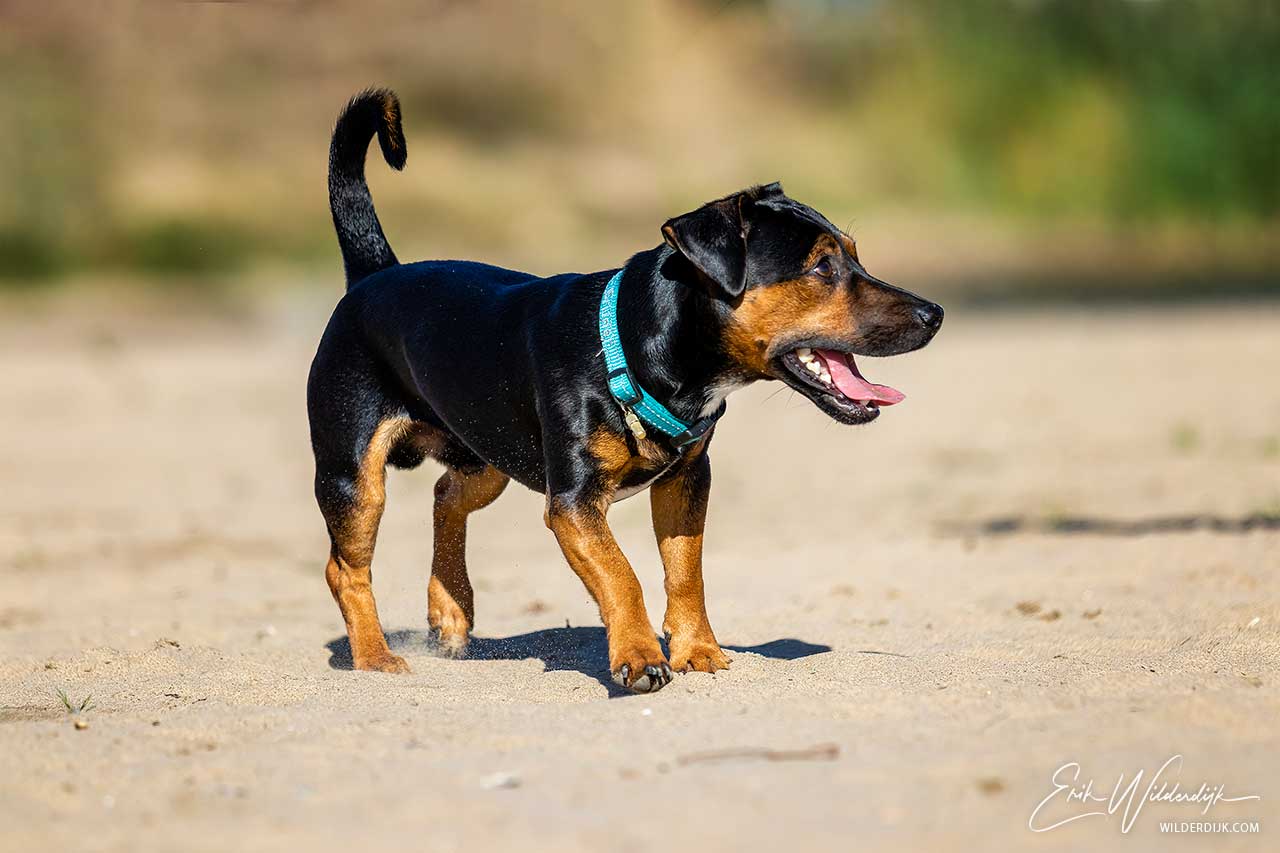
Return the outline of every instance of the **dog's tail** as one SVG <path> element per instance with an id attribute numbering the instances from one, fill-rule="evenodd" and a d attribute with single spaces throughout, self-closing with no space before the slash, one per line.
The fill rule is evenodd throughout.
<path id="1" fill-rule="evenodd" d="M 398 263 L 380 225 L 364 175 L 365 155 L 371 138 L 376 132 L 385 161 L 395 170 L 403 169 L 406 161 L 406 149 L 398 97 L 389 89 L 369 89 L 353 97 L 337 120 L 331 141 L 328 184 L 331 211 L 344 263 L 348 289 L 369 275 Z"/>

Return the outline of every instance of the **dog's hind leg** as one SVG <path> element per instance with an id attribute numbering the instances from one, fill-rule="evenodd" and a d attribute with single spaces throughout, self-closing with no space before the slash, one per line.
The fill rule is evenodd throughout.
<path id="1" fill-rule="evenodd" d="M 377 533 L 385 502 L 385 469 L 387 457 L 411 422 L 403 418 L 391 418 L 380 421 L 352 464 L 345 453 L 336 459 L 317 453 L 316 494 L 330 534 L 331 552 L 326 568 L 326 581 L 346 623 L 354 669 L 388 672 L 409 672 L 409 667 L 404 660 L 390 651 L 381 626 L 373 593 L 371 565 Z"/>
<path id="2" fill-rule="evenodd" d="M 428 587 L 428 618 L 430 627 L 437 632 L 441 650 L 452 656 L 459 656 L 465 652 L 470 630 L 474 623 L 474 597 L 465 562 L 466 523 L 468 515 L 489 505 L 502 493 L 509 481 L 508 477 L 491 466 L 485 465 L 474 469 L 449 468 L 436 483 L 434 511 L 434 546 L 431 576 Z"/>

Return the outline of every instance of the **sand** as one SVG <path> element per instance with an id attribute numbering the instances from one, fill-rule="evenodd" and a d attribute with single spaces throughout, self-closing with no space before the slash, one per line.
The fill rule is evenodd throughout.
<path id="1" fill-rule="evenodd" d="M 706 566 L 710 619 L 734 660 L 728 673 L 683 675 L 657 695 L 625 696 L 609 684 L 599 616 L 541 522 L 541 497 L 516 487 L 471 521 L 470 564 L 477 591 L 477 636 L 469 660 L 435 657 L 424 630 L 431 490 L 439 468 L 393 473 L 375 567 L 375 590 L 392 645 L 414 668 L 407 677 L 351 672 L 341 621 L 322 578 L 327 542 L 313 498 L 304 406 L 306 368 L 331 301 L 322 293 L 215 320 L 68 305 L 6 308 L 0 323 L 0 574 L 0 850 L 459 850 L 1274 849 L 1280 822 L 1280 314 L 1273 305 L 1048 313 L 953 309 L 935 344 L 911 356 L 863 364 L 868 377 L 904 389 L 909 399 L 866 428 L 841 428 L 777 384 L 735 394 L 716 438 Z M 1027 825 L 1058 767 L 1072 761 L 1107 794 L 1120 774 L 1152 773 L 1178 753 L 1183 785 L 1215 784 L 1263 799 L 1200 807 L 1152 802 L 1124 834 L 1120 816 L 1093 816 L 1038 834 Z M 661 573 L 643 496 L 616 504 L 609 518 L 644 585 L 651 615 L 663 610 Z M 1161 834 L 1160 820 L 1260 821 L 1260 834 Z M 1086 810 L 1054 799 L 1040 814 L 1045 824 Z M 58 692 L 93 706 L 70 715 Z"/>

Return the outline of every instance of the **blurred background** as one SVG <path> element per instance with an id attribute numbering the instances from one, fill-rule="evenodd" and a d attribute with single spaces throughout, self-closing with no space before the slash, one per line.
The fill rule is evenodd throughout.
<path id="1" fill-rule="evenodd" d="M 1274 814 L 1280 670 L 1280 2 L 1268 0 L 641 0 L 634 2 L 89 2 L 0 1 L 0 545 L 0 850 L 126 850 L 329 849 L 749 850 L 868 849 L 1026 849 L 1028 818 L 1058 762 L 1079 759 L 1096 780 L 1155 769 L 1176 747 L 1193 778 L 1260 795 Z M 595 608 L 542 523 L 544 497 L 517 486 L 469 523 L 468 555 L 479 601 L 478 634 L 499 659 L 437 660 L 423 631 L 435 463 L 389 476 L 374 575 L 382 623 L 418 674 L 403 680 L 345 672 L 343 622 L 322 579 L 329 541 L 315 502 L 305 394 L 308 365 L 344 282 L 325 191 L 331 125 L 352 93 L 387 85 L 402 96 L 409 165 L 395 174 L 371 152 L 368 177 L 389 240 L 401 259 L 469 257 L 542 274 L 607 269 L 658 243 L 663 220 L 748 185 L 776 180 L 852 232 L 872 273 L 943 303 L 947 323 L 925 350 L 861 365 L 909 397 L 866 428 L 842 429 L 801 397 L 766 382 L 735 394 L 716 429 L 705 582 L 716 635 L 735 652 L 731 673 L 690 677 L 653 698 L 606 702 L 604 637 Z M 608 517 L 657 617 L 665 598 L 646 498 L 617 503 Z M 1130 837 L 1103 820 L 1064 828 L 1054 849 L 1137 850 L 1156 835 L 1157 802 Z M 760 761 L 682 767 L 678 756 L 748 746 L 800 749 L 837 742 L 838 762 Z M 1245 801 L 1204 821 L 1257 819 Z M 664 820 L 674 791 L 693 820 Z M 82 720 L 57 693 L 97 707 Z M 519 789 L 482 782 L 512 770 Z"/>
<path id="2" fill-rule="evenodd" d="M 370 84 L 393 87 L 403 99 L 410 163 L 402 175 L 370 157 L 370 183 L 389 238 L 401 258 L 475 257 L 540 273 L 619 266 L 630 253 L 657 244 L 663 219 L 746 185 L 775 180 L 855 233 L 869 267 L 880 275 L 952 300 L 1209 298 L 1280 292 L 1280 8 L 1268 0 L 747 0 L 655 1 L 639 3 L 0 3 L 0 288 L 23 291 L 133 288 L 190 297 L 318 288 L 329 301 L 337 295 L 341 266 L 327 211 L 325 169 L 331 123 L 349 95 Z"/>

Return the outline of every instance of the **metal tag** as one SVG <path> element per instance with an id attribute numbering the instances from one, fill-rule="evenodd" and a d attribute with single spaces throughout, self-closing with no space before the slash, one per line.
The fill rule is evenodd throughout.
<path id="1" fill-rule="evenodd" d="M 647 434 L 642 423 L 633 410 L 629 409 L 624 409 L 624 419 L 627 425 L 637 440 L 644 440 Z"/>

